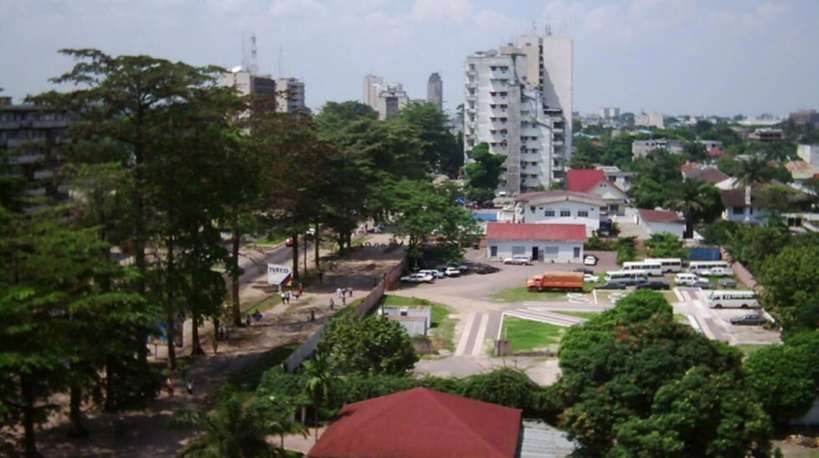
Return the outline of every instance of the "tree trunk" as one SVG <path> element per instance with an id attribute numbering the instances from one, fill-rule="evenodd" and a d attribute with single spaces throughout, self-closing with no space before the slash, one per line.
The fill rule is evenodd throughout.
<path id="1" fill-rule="evenodd" d="M 751 188 L 750 184 L 745 186 L 745 199 L 744 220 L 746 223 L 750 222 L 751 202 Z"/>
<path id="2" fill-rule="evenodd" d="M 107 355 L 105 358 L 105 370 L 106 374 L 105 383 L 105 401 L 103 410 L 106 412 L 113 412 L 117 410 L 116 385 L 116 372 L 113 365 L 116 364 L 113 356 Z"/>
<path id="3" fill-rule="evenodd" d="M 299 246 L 298 233 L 294 233 L 291 237 L 293 241 L 292 252 L 293 269 L 292 270 L 292 280 L 294 281 L 299 280 L 299 249 L 298 251 Z"/>
<path id="4" fill-rule="evenodd" d="M 307 261 L 308 255 L 307 257 L 308 249 L 308 241 L 306 235 L 304 240 L 303 257 L 303 267 L 305 275 L 307 271 Z"/>
<path id="5" fill-rule="evenodd" d="M 166 330 L 168 349 L 168 368 L 172 370 L 176 370 L 175 329 L 175 317 L 173 276 L 174 274 L 174 244 L 172 236 L 167 243 L 167 262 L 168 262 L 166 274 L 167 278 L 166 283 L 167 287 L 166 296 Z"/>
<path id="6" fill-rule="evenodd" d="M 320 246 L 320 240 L 321 242 L 320 233 L 320 224 L 317 222 L 315 225 L 315 231 L 313 245 L 314 243 L 314 263 L 316 271 L 320 271 L 320 252 L 319 254 Z"/>
<path id="7" fill-rule="evenodd" d="M 234 326 L 238 327 L 243 326 L 241 317 L 240 292 L 239 252 L 240 246 L 240 231 L 238 226 L 235 222 L 236 215 L 234 213 L 234 224 L 232 230 L 232 243 L 231 294 L 232 298 L 231 319 Z"/>
<path id="8" fill-rule="evenodd" d="M 83 417 L 81 408 L 82 400 L 82 388 L 79 381 L 73 381 L 70 388 L 70 409 L 69 414 L 70 424 L 70 428 L 67 436 L 76 438 L 81 437 L 87 437 L 89 433 L 88 429 L 83 424 Z"/>
<path id="9" fill-rule="evenodd" d="M 35 403 L 36 399 L 34 381 L 37 375 L 21 375 L 20 380 L 23 408 L 23 416 L 22 420 L 24 432 L 23 444 L 24 446 L 24 456 L 28 458 L 40 457 L 36 447 L 35 425 L 36 419 L 36 412 Z"/>
<path id="10" fill-rule="evenodd" d="M 199 328 L 197 324 L 199 321 L 199 314 L 195 312 L 196 308 L 195 306 L 192 315 L 191 337 L 192 341 L 192 346 L 191 355 L 205 355 L 205 351 L 203 349 L 201 345 L 200 339 Z"/>

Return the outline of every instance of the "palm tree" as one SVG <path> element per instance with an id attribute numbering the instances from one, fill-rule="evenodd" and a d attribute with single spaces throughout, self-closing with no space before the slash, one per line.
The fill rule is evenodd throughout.
<path id="1" fill-rule="evenodd" d="M 766 182 L 770 180 L 770 168 L 763 160 L 756 156 L 754 156 L 749 159 L 739 162 L 736 177 L 736 181 L 740 186 L 744 186 L 745 190 L 745 223 L 749 222 L 750 218 L 752 184 L 760 182 Z"/>
<path id="2" fill-rule="evenodd" d="M 282 452 L 266 442 L 265 438 L 270 432 L 263 415 L 257 415 L 255 409 L 248 409 L 243 395 L 230 385 L 226 385 L 219 389 L 217 406 L 212 412 L 202 411 L 181 411 L 176 413 L 172 419 L 172 426 L 181 427 L 192 427 L 205 433 L 192 441 L 182 450 L 179 456 L 186 457 L 251 457 L 274 456 Z"/>
<path id="3" fill-rule="evenodd" d="M 686 179 L 678 189 L 677 197 L 667 200 L 664 204 L 665 207 L 683 214 L 685 222 L 685 227 L 684 238 L 689 239 L 693 237 L 694 227 L 698 220 L 704 216 L 711 205 L 713 205 L 711 192 L 708 188 L 709 184 L 700 180 L 692 179 Z"/>
<path id="4" fill-rule="evenodd" d="M 304 388 L 306 393 L 312 401 L 312 405 L 314 409 L 315 437 L 318 441 L 318 428 L 319 408 L 322 402 L 328 398 L 332 377 L 332 373 L 329 365 L 326 360 L 320 354 L 316 354 L 312 360 L 305 361 L 302 365 L 303 370 L 307 380 Z"/>

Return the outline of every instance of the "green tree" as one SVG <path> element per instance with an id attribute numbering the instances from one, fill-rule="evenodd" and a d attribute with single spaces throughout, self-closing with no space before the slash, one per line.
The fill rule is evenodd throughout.
<path id="1" fill-rule="evenodd" d="M 766 182 L 771 179 L 771 172 L 770 168 L 763 160 L 756 156 L 754 156 L 749 159 L 744 161 L 740 161 L 737 168 L 735 177 L 738 185 L 744 187 L 745 191 L 745 207 L 751 207 L 751 192 L 753 184 Z M 751 214 L 746 213 L 745 221 L 748 222 Z"/>
<path id="2" fill-rule="evenodd" d="M 306 394 L 311 401 L 314 412 L 315 439 L 318 440 L 319 417 L 319 410 L 322 404 L 327 401 L 331 390 L 332 382 L 332 372 L 330 366 L 321 354 L 316 354 L 313 359 L 307 360 L 302 364 L 302 369 L 306 379 L 304 388 Z"/>
<path id="3" fill-rule="evenodd" d="M 489 145 L 484 142 L 474 146 L 470 153 L 470 160 L 465 167 L 466 178 L 465 187 L 468 198 L 473 201 L 482 202 L 494 198 L 497 187 L 498 187 L 501 168 L 506 158 L 504 155 L 496 154 L 492 154 L 489 150 Z"/>
<path id="4" fill-rule="evenodd" d="M 804 234 L 793 240 L 782 249 L 781 244 L 775 252 L 762 263 L 758 280 L 763 287 L 762 303 L 765 308 L 775 315 L 787 334 L 804 330 L 813 330 L 819 328 L 819 272 L 816 268 L 815 260 L 819 252 L 819 237 L 814 234 Z"/>
<path id="5" fill-rule="evenodd" d="M 429 166 L 429 172 L 443 174 L 451 178 L 456 178 L 463 164 L 463 149 L 459 147 L 458 142 L 447 126 L 447 116 L 434 105 L 426 103 L 410 103 L 398 112 L 398 117 L 405 119 L 408 124 L 416 129 L 416 134 L 419 140 L 424 160 Z"/>
<path id="6" fill-rule="evenodd" d="M 695 224 L 702 223 L 710 223 L 719 218 L 724 209 L 718 189 L 712 184 L 696 180 L 689 179 L 682 182 L 676 190 L 675 195 L 665 202 L 664 206 L 672 210 L 683 213 L 685 222 L 684 238 L 693 238 Z"/>
<path id="7" fill-rule="evenodd" d="M 404 375 L 411 371 L 418 359 L 409 337 L 399 322 L 378 317 L 361 317 L 354 315 L 343 319 L 334 320 L 325 327 L 322 336 L 316 348 L 317 353 L 327 355 L 327 360 L 334 370 L 342 374 Z"/>
<path id="8" fill-rule="evenodd" d="M 619 301 L 615 307 L 581 325 L 569 328 L 564 336 L 558 353 L 562 375 L 559 383 L 565 409 L 560 420 L 570 438 L 578 442 L 582 456 L 721 456 L 765 456 L 769 446 L 769 429 L 768 418 L 743 384 L 741 373 L 741 354 L 723 343 L 711 341 L 686 326 L 675 322 L 672 307 L 660 293 L 640 289 Z"/>
<path id="9" fill-rule="evenodd" d="M 673 234 L 665 233 L 653 233 L 650 238 L 644 244 L 647 252 L 647 256 L 653 258 L 674 258 L 687 259 L 688 251 L 685 247 L 683 241 Z"/>

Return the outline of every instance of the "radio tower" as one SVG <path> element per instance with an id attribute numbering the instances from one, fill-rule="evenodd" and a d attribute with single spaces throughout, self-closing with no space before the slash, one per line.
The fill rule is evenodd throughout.
<path id="1" fill-rule="evenodd" d="M 250 74 L 254 75 L 258 72 L 257 63 L 257 54 L 256 37 L 254 32 L 250 37 L 251 45 L 250 56 L 250 60 L 248 70 Z"/>

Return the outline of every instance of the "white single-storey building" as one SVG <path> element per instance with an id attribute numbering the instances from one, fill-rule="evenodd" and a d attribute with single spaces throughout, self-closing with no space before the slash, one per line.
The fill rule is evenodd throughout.
<path id="1" fill-rule="evenodd" d="M 649 238 L 652 234 L 665 232 L 670 233 L 682 239 L 684 235 L 685 225 L 685 221 L 674 212 L 662 210 L 638 209 L 635 218 L 635 223 L 644 229 Z"/>
<path id="2" fill-rule="evenodd" d="M 586 229 L 586 236 L 590 236 L 600 228 L 601 209 L 605 209 L 607 204 L 601 197 L 590 193 L 559 190 L 547 191 L 519 194 L 516 199 L 515 222 L 519 223 L 552 224 L 583 224 Z"/>
<path id="3" fill-rule="evenodd" d="M 487 258 L 494 260 L 501 260 L 518 255 L 526 255 L 531 257 L 533 261 L 582 262 L 583 258 L 583 244 L 587 240 L 585 224 L 515 224 L 489 223 L 487 227 L 486 240 Z"/>

